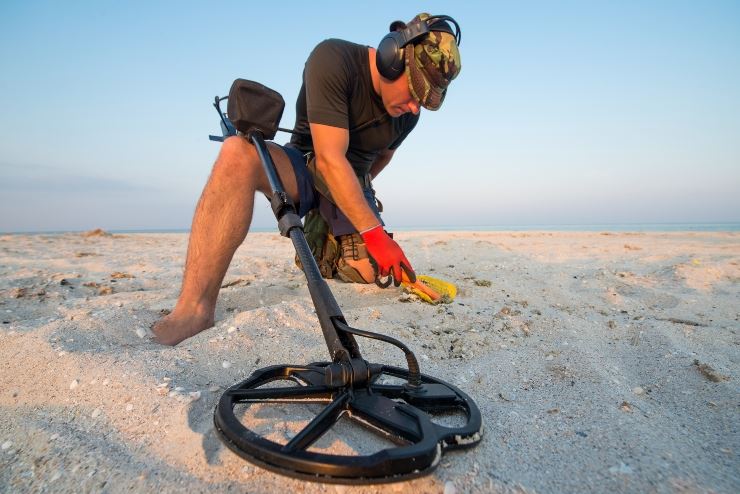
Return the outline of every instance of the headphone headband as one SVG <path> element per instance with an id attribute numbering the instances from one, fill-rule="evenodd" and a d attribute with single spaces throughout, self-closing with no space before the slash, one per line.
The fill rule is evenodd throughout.
<path id="1" fill-rule="evenodd" d="M 457 22 L 452 17 L 445 15 L 433 15 L 422 21 L 418 21 L 407 24 L 404 28 L 399 31 L 394 31 L 399 43 L 399 48 L 403 48 L 407 45 L 416 41 L 432 31 L 436 31 L 445 32 L 454 36 L 458 46 L 460 45 L 461 37 L 461 31 Z M 454 32 L 447 23 L 447 21 L 451 22 L 455 27 Z M 391 28 L 396 26 L 397 21 L 391 24 Z"/>

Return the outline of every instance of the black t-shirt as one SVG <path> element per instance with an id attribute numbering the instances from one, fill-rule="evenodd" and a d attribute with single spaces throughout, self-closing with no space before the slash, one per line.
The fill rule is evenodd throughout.
<path id="1" fill-rule="evenodd" d="M 318 44 L 307 59 L 303 74 L 303 83 L 296 102 L 296 122 L 294 130 L 301 133 L 293 135 L 290 142 L 304 153 L 313 151 L 309 122 L 348 129 L 350 133 L 348 150 L 346 156 L 358 176 L 365 175 L 381 151 L 397 148 L 418 122 L 419 116 L 407 113 L 397 118 L 390 117 L 385 110 L 381 98 L 374 92 L 369 65 L 368 47 L 337 39 L 329 39 Z"/>

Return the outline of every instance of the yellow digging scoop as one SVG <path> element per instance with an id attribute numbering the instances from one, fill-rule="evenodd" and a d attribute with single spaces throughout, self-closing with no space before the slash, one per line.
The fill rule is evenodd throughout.
<path id="1" fill-rule="evenodd" d="M 445 303 L 451 303 L 457 294 L 457 290 L 454 284 L 426 275 L 418 275 L 416 283 L 410 283 L 404 273 L 402 285 L 410 292 L 416 295 L 425 301 L 432 304 Z"/>

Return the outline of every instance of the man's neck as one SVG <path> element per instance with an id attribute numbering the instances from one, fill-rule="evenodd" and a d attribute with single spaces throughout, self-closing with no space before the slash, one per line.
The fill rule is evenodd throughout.
<path id="1" fill-rule="evenodd" d="M 376 63 L 376 49 L 368 46 L 369 68 L 370 72 L 374 91 L 379 97 L 381 96 L 380 89 L 380 75 L 377 68 Z"/>

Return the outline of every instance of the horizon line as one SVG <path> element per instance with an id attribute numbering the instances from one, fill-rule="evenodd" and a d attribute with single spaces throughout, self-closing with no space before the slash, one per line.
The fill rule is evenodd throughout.
<path id="1" fill-rule="evenodd" d="M 580 228 L 584 231 L 596 231 L 600 229 L 615 229 L 621 232 L 627 232 L 631 228 L 641 231 L 671 232 L 686 231 L 690 232 L 697 231 L 713 232 L 718 231 L 740 231 L 740 221 L 712 221 L 708 222 L 642 222 L 598 223 L 563 223 L 547 224 L 543 223 L 523 224 L 473 225 L 432 225 L 394 226 L 393 231 L 405 232 L 416 231 L 534 231 L 538 230 L 553 231 L 576 231 Z M 112 234 L 157 233 L 190 233 L 190 228 L 134 228 L 114 229 L 92 228 L 93 229 L 0 231 L 0 235 L 23 235 L 83 233 L 99 229 Z M 250 232 L 257 233 L 278 232 L 278 225 L 270 227 L 250 227 Z"/>

